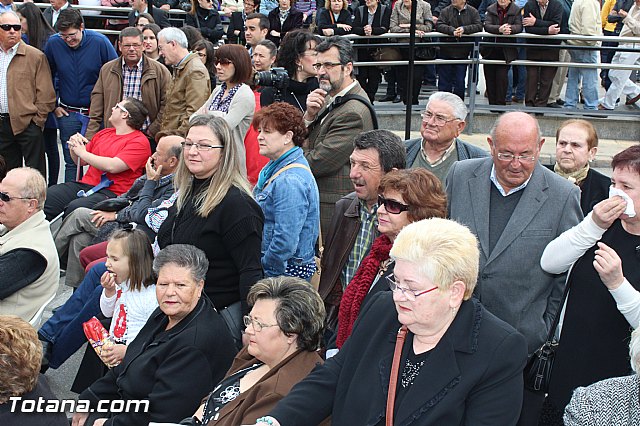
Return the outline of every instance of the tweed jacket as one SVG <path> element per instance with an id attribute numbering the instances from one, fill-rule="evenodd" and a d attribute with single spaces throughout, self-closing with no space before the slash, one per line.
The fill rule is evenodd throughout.
<path id="1" fill-rule="evenodd" d="M 327 203 L 333 205 L 343 196 L 353 191 L 353 184 L 349 178 L 350 166 L 349 157 L 353 150 L 353 142 L 355 137 L 365 131 L 373 130 L 373 123 L 370 111 L 363 103 L 357 100 L 349 100 L 328 113 L 321 122 L 315 121 L 308 126 L 309 136 L 305 148 L 305 156 L 317 181 L 320 197 L 320 203 Z M 356 94 L 368 100 L 367 94 L 356 80 L 354 87 L 346 94 Z M 324 109 L 319 112 L 318 117 L 323 113 Z"/>
<path id="2" fill-rule="evenodd" d="M 51 71 L 46 57 L 40 50 L 28 45 L 23 41 L 19 41 L 15 55 L 9 64 L 6 76 L 6 82 L 9 114 L 11 126 L 14 136 L 24 132 L 31 122 L 43 129 L 48 113 L 55 108 L 56 97 L 51 78 Z"/>
<path id="3" fill-rule="evenodd" d="M 504 58 L 506 63 L 509 63 L 517 58 L 517 48 L 513 47 L 493 47 L 491 44 L 480 47 L 480 52 L 485 59 L 500 59 Z M 501 25 L 497 11 L 498 5 L 496 2 L 487 7 L 485 18 L 484 27 L 485 31 L 494 34 L 500 34 L 499 29 Z M 511 24 L 511 34 L 516 34 L 523 31 L 522 20 L 522 16 L 520 12 L 520 8 L 513 2 L 511 2 L 506 13 L 506 23 Z M 494 42 L 496 43 L 510 41 L 503 38 L 484 38 L 483 42 Z M 496 54 L 498 51 L 502 51 L 503 55 Z"/>
<path id="4" fill-rule="evenodd" d="M 557 0 L 549 0 L 544 19 L 540 14 L 540 9 L 536 0 L 528 0 L 523 9 L 523 17 L 528 17 L 530 13 L 537 19 L 533 26 L 524 27 L 527 33 L 542 35 L 548 35 L 548 28 L 554 24 L 561 25 L 563 13 L 563 5 Z M 537 48 L 527 47 L 526 52 L 528 60 L 555 61 L 559 61 L 559 50 L 550 48 Z M 544 37 L 538 38 L 527 38 L 525 43 L 532 44 L 560 44 L 561 40 L 554 40 Z"/>
<path id="5" fill-rule="evenodd" d="M 399 24 L 406 24 L 411 22 L 411 11 L 405 7 L 403 1 L 396 2 L 391 13 L 390 22 L 390 27 L 389 32 L 394 33 L 409 33 L 409 28 L 400 27 Z M 416 17 L 416 30 L 420 30 L 425 32 L 429 32 L 433 30 L 433 21 L 430 4 L 422 0 L 417 1 Z M 410 39 L 399 39 L 398 42 L 406 42 Z"/>
<path id="6" fill-rule="evenodd" d="M 111 110 L 123 97 L 123 59 L 121 57 L 104 64 L 91 94 L 90 121 L 87 129 L 86 136 L 89 140 L 100 130 L 100 126 L 112 127 L 109 121 Z M 167 90 L 171 81 L 171 75 L 165 66 L 143 55 L 143 68 L 140 88 L 142 96 L 141 100 L 148 110 L 150 123 L 147 133 L 153 137 L 159 130 L 166 102 Z"/>
<path id="7" fill-rule="evenodd" d="M 614 425 L 640 425 L 640 393 L 639 378 L 636 373 L 630 376 L 619 377 L 603 380 L 587 387 L 580 387 L 575 390 L 572 399 L 565 409 L 564 420 L 565 426 L 591 426 Z"/>
<path id="8" fill-rule="evenodd" d="M 548 244 L 563 232 L 579 223 L 583 217 L 579 202 L 580 189 L 537 163 L 514 211 L 493 250 L 489 252 L 489 225 L 492 158 L 485 158 L 457 162 L 452 165 L 446 180 L 449 217 L 466 226 L 477 236 L 480 244 L 480 266 L 477 284 L 474 294 L 488 310 L 520 331 L 526 337 L 530 354 L 539 348 L 546 339 L 553 316 L 557 313 L 565 282 L 566 274 L 552 275 L 543 271 L 539 263 L 542 253 Z"/>
<path id="9" fill-rule="evenodd" d="M 190 116 L 204 104 L 211 93 L 209 73 L 202 62 L 197 55 L 193 53 L 189 53 L 187 57 L 178 65 L 173 68 L 173 78 L 166 92 L 166 100 L 165 109 L 162 118 L 161 130 L 171 130 L 178 129 L 186 133 Z"/>
<path id="10" fill-rule="evenodd" d="M 526 359 L 526 345 L 522 336 L 511 327 L 491 314 L 476 300 L 471 299 L 462 303 L 453 321 L 429 356 L 412 385 L 401 400 L 396 401 L 394 426 L 489 425 L 511 426 L 517 423 L 522 402 L 523 384 L 522 372 Z M 382 291 L 375 295 L 361 312 L 351 335 L 338 354 L 317 368 L 288 394 L 269 414 L 279 420 L 283 426 L 314 426 L 331 413 L 333 426 L 374 426 L 386 424 L 384 418 L 390 373 L 397 333 L 400 326 L 391 291 Z"/>
<path id="11" fill-rule="evenodd" d="M 459 161 L 474 158 L 481 158 L 486 157 L 489 155 L 486 151 L 471 144 L 465 142 L 458 138 L 455 139 L 457 156 Z M 415 138 L 404 141 L 405 146 L 407 153 L 407 167 L 411 167 L 411 166 L 419 154 L 422 144 L 423 138 Z"/>
<path id="12" fill-rule="evenodd" d="M 274 367 L 249 389 L 242 393 L 235 399 L 227 404 L 220 410 L 218 418 L 209 422 L 207 426 L 233 426 L 254 424 L 257 419 L 265 415 L 284 397 L 288 394 L 292 387 L 305 378 L 313 369 L 316 365 L 320 365 L 324 362 L 317 352 L 298 350 Z M 236 356 L 230 369 L 225 378 L 241 370 L 260 362 L 248 353 L 246 346 Z"/>

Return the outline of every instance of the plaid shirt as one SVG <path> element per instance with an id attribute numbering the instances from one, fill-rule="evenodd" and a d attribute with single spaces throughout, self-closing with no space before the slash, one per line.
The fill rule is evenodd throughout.
<path id="1" fill-rule="evenodd" d="M 5 114 L 9 113 L 8 105 L 7 88 L 7 76 L 8 68 L 17 51 L 20 42 L 19 42 L 11 48 L 6 52 L 0 48 L 0 112 Z"/>
<path id="2" fill-rule="evenodd" d="M 129 67 L 123 59 L 122 65 L 123 77 L 123 100 L 129 97 L 131 97 L 142 101 L 141 83 L 143 68 L 143 60 L 142 56 L 138 63 L 132 67 Z M 141 130 L 145 131 L 151 123 L 148 116 L 143 125 Z"/>
<path id="3" fill-rule="evenodd" d="M 377 202 L 369 212 L 365 203 L 360 199 L 359 209 L 360 213 L 360 228 L 353 247 L 342 273 L 342 277 L 343 291 L 350 282 L 364 258 L 369 251 L 374 240 L 378 236 L 377 225 L 377 211 L 378 207 Z"/>

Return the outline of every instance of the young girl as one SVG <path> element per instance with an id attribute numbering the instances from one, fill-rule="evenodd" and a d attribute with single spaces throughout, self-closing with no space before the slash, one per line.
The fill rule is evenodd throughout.
<path id="1" fill-rule="evenodd" d="M 102 353 L 102 360 L 109 365 L 115 365 L 121 362 L 126 352 L 126 347 L 137 335 L 151 314 L 158 306 L 155 290 L 155 279 L 152 268 L 153 258 L 152 250 L 148 239 L 143 231 L 135 229 L 124 229 L 116 231 L 111 237 L 107 247 L 106 271 L 101 277 L 100 282 L 103 288 L 100 300 L 100 308 L 104 316 L 112 318 L 109 333 L 117 343 L 114 347 L 106 348 Z"/>

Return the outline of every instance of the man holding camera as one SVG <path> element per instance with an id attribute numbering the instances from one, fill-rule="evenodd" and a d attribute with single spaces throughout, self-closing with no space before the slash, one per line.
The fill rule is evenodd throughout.
<path id="1" fill-rule="evenodd" d="M 372 113 L 365 103 L 368 99 L 367 95 L 353 75 L 354 50 L 348 40 L 337 35 L 327 38 L 316 47 L 318 54 L 315 66 L 320 87 L 309 94 L 307 98 L 307 107 L 304 118 L 310 134 L 304 146 L 305 156 L 316 179 L 320 195 L 321 228 L 328 229 L 336 202 L 353 190 L 353 185 L 349 177 L 350 167 L 349 157 L 353 150 L 353 139 L 362 132 L 374 129 Z M 355 95 L 365 100 L 350 99 L 343 102 L 343 96 Z"/>

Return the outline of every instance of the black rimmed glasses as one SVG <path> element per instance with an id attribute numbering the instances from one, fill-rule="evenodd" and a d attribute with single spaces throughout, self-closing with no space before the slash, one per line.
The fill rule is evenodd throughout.
<path id="1" fill-rule="evenodd" d="M 337 66 L 343 65 L 339 62 L 324 62 L 322 63 L 317 63 L 313 64 L 313 68 L 317 71 L 324 67 L 328 71 L 332 69 Z"/>
<path id="2" fill-rule="evenodd" d="M 0 28 L 5 31 L 9 31 L 12 29 L 15 31 L 21 31 L 22 29 L 22 28 L 21 24 L 2 24 L 1 23 Z"/>
<path id="3" fill-rule="evenodd" d="M 399 284 L 395 279 L 395 275 L 391 275 L 386 277 L 389 287 L 391 291 L 397 291 L 401 292 L 406 299 L 413 302 L 416 298 L 420 296 L 431 292 L 439 288 L 438 286 L 433 287 L 424 291 L 416 292 L 408 288 L 402 287 Z"/>
<path id="4" fill-rule="evenodd" d="M 386 212 L 392 214 L 399 214 L 409 209 L 409 206 L 401 203 L 395 200 L 388 199 L 381 195 L 378 195 L 378 205 L 384 205 Z"/>
<path id="5" fill-rule="evenodd" d="M 75 31 L 77 32 L 66 34 L 58 33 L 59 36 L 64 40 L 68 40 L 75 39 L 79 33 L 81 31 Z"/>
<path id="6" fill-rule="evenodd" d="M 30 197 L 13 197 L 8 194 L 4 192 L 0 192 L 0 201 L 5 202 L 9 202 L 13 200 L 19 199 L 20 200 L 31 200 L 35 198 Z"/>
<path id="7" fill-rule="evenodd" d="M 201 140 L 197 142 L 192 141 L 188 139 L 181 143 L 184 150 L 189 150 L 193 147 L 195 147 L 197 151 L 209 151 L 213 149 L 221 149 L 225 147 L 222 145 L 217 145 L 202 143 L 205 142 L 212 142 L 207 140 Z"/>
<path id="8" fill-rule="evenodd" d="M 243 322 L 245 326 L 245 327 L 249 327 L 251 324 L 255 332 L 261 332 L 263 328 L 273 327 L 274 326 L 278 326 L 278 324 L 265 324 L 255 319 L 254 319 L 249 315 L 245 315 L 243 318 Z"/>
<path id="9" fill-rule="evenodd" d="M 433 120 L 433 124 L 439 127 L 443 126 L 448 123 L 452 121 L 459 120 L 458 118 L 449 118 L 441 114 L 435 114 L 430 111 L 426 111 L 420 114 L 423 122 L 427 123 Z"/>

